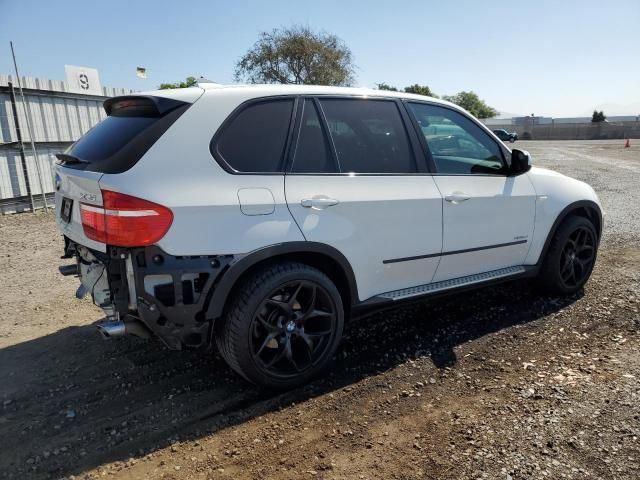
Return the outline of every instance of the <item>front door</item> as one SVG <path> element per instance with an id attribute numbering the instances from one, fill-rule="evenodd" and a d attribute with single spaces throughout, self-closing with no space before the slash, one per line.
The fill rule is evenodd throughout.
<path id="1" fill-rule="evenodd" d="M 534 225 L 536 193 L 527 175 L 509 176 L 503 152 L 497 142 L 473 120 L 450 108 L 430 104 L 410 103 L 409 107 L 414 114 L 423 133 L 433 161 L 434 179 L 443 198 L 443 247 L 442 256 L 434 280 L 439 281 L 516 266 L 523 264 L 530 246 Z"/>
<path id="2" fill-rule="evenodd" d="M 292 168 L 285 178 L 286 203 L 306 239 L 331 245 L 341 252 L 351 264 L 357 282 L 359 301 L 382 293 L 432 282 L 439 260 L 442 238 L 442 199 L 432 177 L 418 170 L 416 159 L 418 153 L 413 150 L 398 104 L 394 101 L 345 98 L 328 98 L 320 100 L 306 99 L 303 103 L 299 132 Z"/>

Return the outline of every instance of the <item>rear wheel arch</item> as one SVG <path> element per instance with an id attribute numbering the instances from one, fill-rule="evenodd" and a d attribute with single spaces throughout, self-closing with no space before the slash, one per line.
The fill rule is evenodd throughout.
<path id="1" fill-rule="evenodd" d="M 582 200 L 573 203 L 564 208 L 557 217 L 547 235 L 544 246 L 538 261 L 539 266 L 545 259 L 551 242 L 561 224 L 567 219 L 572 216 L 580 216 L 588 219 L 594 224 L 598 237 L 598 242 L 602 236 L 603 221 L 601 209 L 595 202 L 587 200 Z"/>
<path id="2" fill-rule="evenodd" d="M 262 268 L 279 262 L 292 261 L 308 265 L 317 269 L 329 277 L 336 286 L 341 296 L 345 311 L 345 317 L 348 318 L 351 306 L 358 300 L 355 276 L 350 264 L 344 255 L 335 248 L 322 243 L 301 241 L 274 245 L 257 250 L 249 254 L 230 266 L 217 285 L 210 301 L 206 317 L 216 320 L 222 316 L 235 288 L 247 278 Z"/>

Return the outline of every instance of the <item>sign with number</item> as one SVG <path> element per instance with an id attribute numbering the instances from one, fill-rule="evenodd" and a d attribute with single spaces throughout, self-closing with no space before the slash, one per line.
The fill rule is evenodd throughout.
<path id="1" fill-rule="evenodd" d="M 66 82 L 70 92 L 77 93 L 81 93 L 95 95 L 103 95 L 97 70 L 93 68 L 69 65 L 65 65 Z"/>

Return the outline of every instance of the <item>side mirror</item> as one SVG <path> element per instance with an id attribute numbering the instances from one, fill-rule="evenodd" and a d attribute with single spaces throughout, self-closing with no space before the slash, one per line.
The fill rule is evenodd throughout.
<path id="1" fill-rule="evenodd" d="M 531 167 L 531 158 L 530 154 L 526 151 L 516 149 L 512 149 L 511 155 L 510 174 L 513 175 L 519 175 L 528 171 Z"/>

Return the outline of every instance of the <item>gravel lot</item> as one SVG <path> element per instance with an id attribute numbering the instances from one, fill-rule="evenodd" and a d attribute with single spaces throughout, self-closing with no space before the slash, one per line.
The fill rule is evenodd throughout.
<path id="1" fill-rule="evenodd" d="M 167 352 L 156 343 L 135 339 L 102 341 L 91 324 L 100 319 L 100 311 L 88 301 L 74 300 L 77 279 L 59 276 L 61 243 L 50 214 L 0 216 L 0 406 L 0 478 L 109 478 L 448 479 L 640 479 L 640 142 L 625 150 L 621 141 L 518 142 L 515 146 L 531 151 L 535 163 L 590 182 L 604 202 L 606 230 L 596 269 L 584 292 L 569 298 L 541 297 L 525 282 L 517 282 L 386 311 L 351 323 L 329 375 L 306 387 L 278 395 L 253 388 L 233 375 L 219 358 L 187 352 Z"/>

